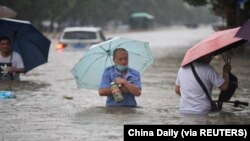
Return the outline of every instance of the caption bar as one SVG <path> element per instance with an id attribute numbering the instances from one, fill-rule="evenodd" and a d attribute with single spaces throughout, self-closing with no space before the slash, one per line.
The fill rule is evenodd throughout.
<path id="1" fill-rule="evenodd" d="M 148 138 L 163 139 L 161 140 L 168 139 L 181 139 L 202 138 L 223 138 L 245 140 L 249 140 L 249 136 L 248 133 L 249 133 L 250 125 L 124 125 L 124 141 L 132 140 L 133 138 L 135 139 L 144 138 Z"/>

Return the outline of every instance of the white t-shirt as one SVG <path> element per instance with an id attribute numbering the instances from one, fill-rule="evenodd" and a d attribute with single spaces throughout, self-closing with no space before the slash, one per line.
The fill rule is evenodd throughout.
<path id="1" fill-rule="evenodd" d="M 193 73 L 190 65 L 183 67 L 179 69 L 176 81 L 176 85 L 180 86 L 180 91 L 181 95 L 180 102 L 180 112 L 183 113 L 200 114 L 204 114 L 209 112 L 211 108 L 210 102 L 207 96 L 202 88 L 196 79 Z M 198 63 L 193 63 L 196 71 L 198 75 L 206 87 L 211 96 L 211 94 L 213 87 L 214 86 L 218 88 L 219 87 L 224 83 L 224 79 L 220 76 L 212 66 L 206 64 Z"/>
<path id="2" fill-rule="evenodd" d="M 10 63 L 10 59 L 11 60 L 12 66 L 12 67 L 19 68 L 24 68 L 24 65 L 22 57 L 16 52 L 13 52 L 12 55 L 12 60 L 11 57 L 11 56 L 5 58 L 1 56 L 1 53 L 0 56 L 0 62 L 3 63 Z M 14 80 L 20 80 L 20 77 L 18 73 L 13 73 Z"/>

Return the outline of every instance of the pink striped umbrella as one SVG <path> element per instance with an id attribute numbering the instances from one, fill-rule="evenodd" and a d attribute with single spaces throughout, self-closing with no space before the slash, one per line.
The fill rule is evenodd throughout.
<path id="1" fill-rule="evenodd" d="M 181 66 L 184 66 L 194 61 L 199 58 L 212 53 L 215 55 L 222 53 L 227 50 L 238 46 L 246 42 L 246 41 L 241 38 L 235 37 L 236 33 L 239 31 L 240 27 L 237 28 L 229 29 L 221 31 L 215 32 L 203 40 L 198 43 L 187 51 L 182 62 Z"/>

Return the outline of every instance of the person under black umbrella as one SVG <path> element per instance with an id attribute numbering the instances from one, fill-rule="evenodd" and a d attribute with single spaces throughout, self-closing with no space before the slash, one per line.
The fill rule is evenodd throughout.
<path id="1" fill-rule="evenodd" d="M 14 51 L 12 53 L 11 46 L 11 41 L 8 37 L 4 36 L 2 37 L 0 37 L 0 82 L 1 80 L 4 81 L 4 80 L 11 81 L 11 80 L 14 81 L 20 80 L 20 76 L 19 75 L 20 73 L 24 73 L 25 69 L 24 70 L 24 65 L 22 57 L 18 53 Z"/>
<path id="2" fill-rule="evenodd" d="M 50 44 L 50 40 L 46 37 L 28 21 L 19 20 L 13 19 L 0 19 L 0 37 L 1 37 L 5 36 L 9 38 L 11 42 L 11 50 L 14 52 L 18 53 L 22 58 L 25 70 L 24 71 L 25 74 L 31 70 L 45 63 L 47 63 Z"/>

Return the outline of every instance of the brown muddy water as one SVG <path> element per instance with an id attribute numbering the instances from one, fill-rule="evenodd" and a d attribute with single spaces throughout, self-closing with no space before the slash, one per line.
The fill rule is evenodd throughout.
<path id="1" fill-rule="evenodd" d="M 156 31 L 140 33 L 121 33 L 120 36 L 135 38 L 149 41 L 152 47 L 152 53 L 155 58 L 154 62 L 146 72 L 142 76 L 142 81 L 143 87 L 141 96 L 136 98 L 140 108 L 110 108 L 104 107 L 105 103 L 105 97 L 99 97 L 97 91 L 92 90 L 78 89 L 70 71 L 73 66 L 83 55 L 85 51 L 65 51 L 59 52 L 55 51 L 56 40 L 52 40 L 51 50 L 49 56 L 49 62 L 37 68 L 26 74 L 21 76 L 22 81 L 13 84 L 13 89 L 17 97 L 16 99 L 0 100 L 0 141 L 90 141 L 98 141 L 103 140 L 116 141 L 123 140 L 123 124 L 161 124 L 165 125 L 170 124 L 189 124 L 193 125 L 206 124 L 250 124 L 250 108 L 234 108 L 232 104 L 224 104 L 222 112 L 209 114 L 202 116 L 192 116 L 182 115 L 178 113 L 179 102 L 179 98 L 174 91 L 174 84 L 179 66 L 186 50 L 193 44 L 213 31 L 209 28 L 205 27 L 200 29 L 183 29 L 176 31 L 176 29 L 168 29 L 164 31 Z M 239 78 L 239 87 L 232 99 L 246 102 L 250 102 L 250 76 L 250 62 L 247 53 L 239 55 L 232 56 L 232 72 Z M 220 72 L 224 62 L 219 56 L 211 64 Z M 215 88 L 213 98 L 217 98 L 219 91 Z M 181 38 L 187 42 L 180 43 L 180 39 L 173 39 L 176 36 Z M 190 37 L 190 33 L 194 33 L 200 37 Z M 158 41 L 155 41 L 155 35 L 159 35 Z M 162 38 L 162 34 L 166 35 L 166 38 Z M 110 35 L 110 37 L 117 36 L 114 34 Z M 179 31 L 183 35 L 177 34 Z M 70 97 L 68 100 L 65 96 Z"/>

